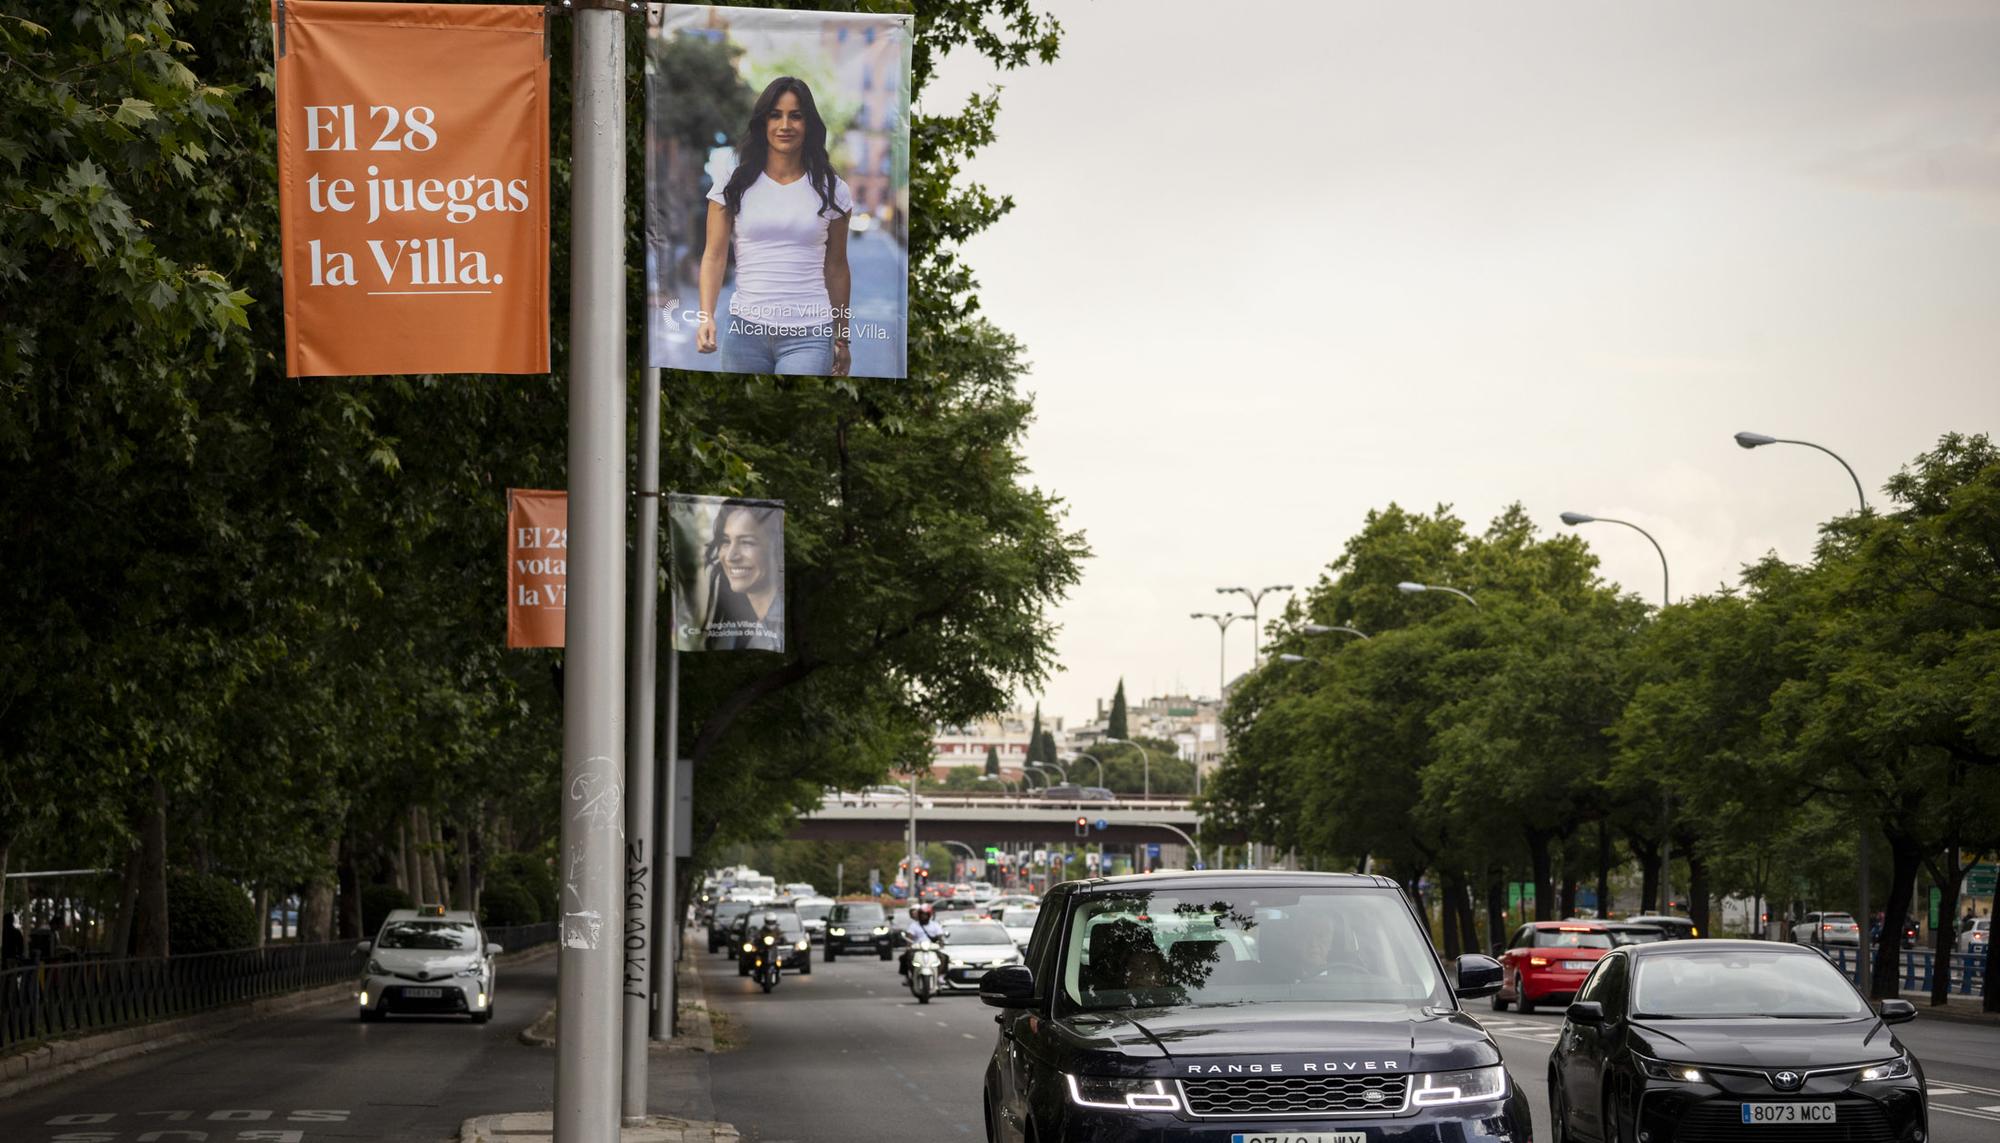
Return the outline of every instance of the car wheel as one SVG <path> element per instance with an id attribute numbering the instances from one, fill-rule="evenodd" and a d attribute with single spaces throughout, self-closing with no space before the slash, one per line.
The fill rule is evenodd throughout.
<path id="1" fill-rule="evenodd" d="M 1501 994 L 1499 990 L 1495 990 L 1490 999 L 1492 1010 L 1499 1012 L 1503 1012 L 1508 1009 L 1509 1003 Z"/>
<path id="2" fill-rule="evenodd" d="M 836 951 L 830 942 L 824 950 L 824 959 L 826 963 L 833 963 L 836 959 Z"/>
<path id="3" fill-rule="evenodd" d="M 359 1021 L 363 1023 L 379 1022 L 384 1019 L 385 1013 L 379 1009 L 361 1008 L 358 1013 Z"/>
<path id="4" fill-rule="evenodd" d="M 810 975 L 812 971 L 812 963 L 809 952 L 798 971 L 800 975 Z"/>
<path id="5" fill-rule="evenodd" d="M 1520 994 L 1518 1007 L 1521 1014 L 1526 1015 L 1536 1013 L 1536 1003 L 1522 990 Z"/>
<path id="6" fill-rule="evenodd" d="M 739 961 L 738 970 L 739 976 L 744 977 L 748 976 L 750 971 L 748 966 Z"/>
<path id="7" fill-rule="evenodd" d="M 473 1013 L 471 1019 L 476 1024 L 485 1024 L 490 1023 L 493 1017 L 493 1013 L 490 1008 L 483 1011 Z"/>
<path id="8" fill-rule="evenodd" d="M 882 947 L 879 951 L 879 959 L 886 962 L 892 958 L 892 950 L 887 947 Z"/>

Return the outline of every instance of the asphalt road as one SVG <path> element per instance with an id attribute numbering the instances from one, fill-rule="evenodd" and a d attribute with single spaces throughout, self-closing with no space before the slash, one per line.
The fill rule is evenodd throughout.
<path id="1" fill-rule="evenodd" d="M 316 1143 L 323 1140 L 353 1139 L 436 1142 L 455 1138 L 463 1119 L 476 1115 L 547 1108 L 553 1105 L 554 1055 L 520 1045 L 516 1034 L 543 1011 L 555 993 L 555 958 L 548 956 L 520 966 L 501 964 L 495 1019 L 482 1027 L 462 1018 L 397 1017 L 380 1024 L 360 1024 L 350 1003 L 337 1003 L 246 1025 L 224 1039 L 158 1053 L 79 1074 L 66 1082 L 0 1103 L 0 1140 L 13 1143 L 258 1143 Z"/>
<path id="2" fill-rule="evenodd" d="M 15 1143 L 301 1143 L 342 1139 L 442 1142 L 469 1116 L 549 1108 L 553 1102 L 554 1053 L 520 1046 L 516 1033 L 554 997 L 554 959 L 503 969 L 498 1016 L 486 1027 L 460 1020 L 408 1018 L 361 1026 L 345 1002 L 247 1026 L 232 1036 L 99 1069 L 0 1105 L 0 1140 Z M 651 1101 L 654 1111 L 734 1122 L 753 1143 L 880 1143 L 885 1139 L 983 1139 L 978 1084 L 995 1036 L 992 1012 L 970 994 L 945 995 L 919 1006 L 903 987 L 893 965 L 866 958 L 818 961 L 811 976 L 790 975 L 768 996 L 736 974 L 732 961 L 702 954 L 695 946 L 708 997 L 734 1047 L 718 1054 L 677 1053 L 654 1056 Z M 1932 1087 L 1931 1143 L 1982 1143 L 2000 1136 L 2000 1028 L 1920 1017 L 1897 1032 L 1922 1061 Z M 1556 1014 L 1493 1013 L 1476 1001 L 1472 1011 L 1495 1033 L 1512 1072 L 1533 1101 L 1537 1138 L 1548 1139 L 1545 1064 L 1562 1019 Z"/>

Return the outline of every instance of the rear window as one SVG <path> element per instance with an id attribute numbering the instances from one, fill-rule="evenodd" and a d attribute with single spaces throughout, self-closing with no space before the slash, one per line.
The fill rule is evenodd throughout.
<path id="1" fill-rule="evenodd" d="M 1565 948 L 1608 949 L 1612 947 L 1612 942 L 1608 933 L 1600 931 L 1585 931 L 1540 929 L 1535 932 L 1534 948 Z"/>

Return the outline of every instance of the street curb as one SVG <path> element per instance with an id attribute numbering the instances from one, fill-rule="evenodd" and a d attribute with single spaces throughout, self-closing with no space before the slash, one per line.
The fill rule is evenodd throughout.
<path id="1" fill-rule="evenodd" d="M 483 1116 L 465 1120 L 458 1137 L 459 1143 L 546 1143 L 553 1135 L 553 1111 Z M 649 1116 L 643 1126 L 625 1126 L 620 1129 L 620 1143 L 736 1143 L 741 1137 L 736 1128 L 728 1123 L 682 1119 L 664 1116 Z"/>
<path id="2" fill-rule="evenodd" d="M 683 957 L 676 969 L 681 1016 L 680 1029 L 670 1041 L 648 1041 L 648 1054 L 687 1051 L 713 1054 L 715 1049 L 712 1018 L 703 991 L 697 967 L 692 957 Z M 557 1003 L 552 1002 L 542 1015 L 517 1035 L 523 1045 L 537 1048 L 554 1047 L 557 1041 L 556 1032 Z"/>
<path id="3" fill-rule="evenodd" d="M 91 1069 L 225 1035 L 249 1023 L 339 1001 L 353 1002 L 355 984 L 343 982 L 302 991 L 270 996 L 195 1015 L 49 1041 L 0 1058 L 0 1100 L 69 1079 Z M 515 954 L 502 954 L 502 965 L 529 964 L 553 954 L 553 943 Z"/>

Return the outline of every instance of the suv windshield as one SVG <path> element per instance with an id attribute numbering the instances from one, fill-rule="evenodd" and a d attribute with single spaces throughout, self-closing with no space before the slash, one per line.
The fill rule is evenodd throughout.
<path id="1" fill-rule="evenodd" d="M 725 923 L 749 911 L 753 906 L 750 902 L 740 901 L 726 901 L 717 904 L 714 913 L 714 918 L 717 923 Z"/>
<path id="2" fill-rule="evenodd" d="M 774 925 L 782 932 L 789 936 L 795 936 L 803 931 L 798 917 L 792 912 L 763 912 L 752 917 L 748 928 L 761 929 L 768 925 Z"/>
<path id="3" fill-rule="evenodd" d="M 1869 1011 L 1839 971 L 1816 953 L 1742 952 L 1730 951 L 1639 958 L 1632 1001 L 1633 1011 L 1642 1017 L 1707 1018 L 1761 1016 L 1790 1017 L 1860 1017 Z"/>
<path id="4" fill-rule="evenodd" d="M 882 905 L 871 903 L 837 905 L 828 917 L 829 922 L 856 925 L 875 925 L 884 923 L 885 915 Z"/>
<path id="5" fill-rule="evenodd" d="M 802 920 L 817 920 L 825 917 L 834 906 L 827 904 L 801 904 L 794 907 L 797 914 Z"/>
<path id="6" fill-rule="evenodd" d="M 1372 1004 L 1408 1009 L 1452 1004 L 1426 940 L 1400 898 L 1392 892 L 1243 886 L 1173 891 L 1122 891 L 1081 897 L 1070 918 L 1060 985 L 1065 1001 L 1084 1009 L 1303 1002 Z"/>
<path id="7" fill-rule="evenodd" d="M 466 922 L 444 921 L 405 921 L 387 924 L 380 934 L 377 947 L 385 949 L 407 949 L 464 951 L 477 950 L 480 946 L 477 927 Z"/>

